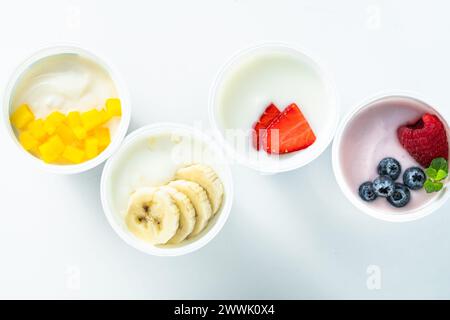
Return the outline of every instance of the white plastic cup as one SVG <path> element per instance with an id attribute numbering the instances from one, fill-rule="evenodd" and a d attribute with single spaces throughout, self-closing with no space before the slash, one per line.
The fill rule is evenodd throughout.
<path id="1" fill-rule="evenodd" d="M 263 174 L 273 174 L 293 170 L 306 165 L 318 157 L 328 146 L 331 142 L 338 124 L 339 116 L 339 104 L 337 92 L 335 84 L 332 78 L 320 63 L 302 50 L 292 45 L 281 43 L 263 43 L 240 51 L 233 55 L 220 69 L 212 85 L 210 91 L 208 107 L 209 113 L 209 119 L 212 126 L 215 138 L 222 143 L 228 155 L 239 163 L 243 165 L 258 171 Z M 245 59 L 250 58 L 255 55 L 268 52 L 277 52 L 293 54 L 297 58 L 305 65 L 311 68 L 322 82 L 324 90 L 328 96 L 328 104 L 316 106 L 324 109 L 320 112 L 328 112 L 331 116 L 331 124 L 325 135 L 321 136 L 313 145 L 306 149 L 286 155 L 275 156 L 275 159 L 267 161 L 257 157 L 252 156 L 248 153 L 239 152 L 234 148 L 228 140 L 225 133 L 226 129 L 222 127 L 219 117 L 218 93 L 226 76 L 231 70 Z M 283 97 L 283 99 L 288 99 L 291 97 Z M 276 99 L 280 97 L 272 97 L 272 99 Z M 286 106 L 278 106 L 282 108 Z M 247 129 L 251 130 L 251 126 Z"/>
<path id="2" fill-rule="evenodd" d="M 103 170 L 101 181 L 101 200 L 104 212 L 109 223 L 114 230 L 122 240 L 132 247 L 147 254 L 157 256 L 178 256 L 187 254 L 200 249 L 212 240 L 219 232 L 227 221 L 232 206 L 233 198 L 233 182 L 230 167 L 222 151 L 217 145 L 217 143 L 199 130 L 184 125 L 173 123 L 157 123 L 159 124 L 148 125 L 136 130 L 127 136 L 118 151 L 107 161 Z M 112 201 L 110 189 L 112 185 L 111 181 L 116 165 L 126 151 L 128 146 L 133 145 L 134 142 L 141 139 L 164 133 L 176 133 L 189 136 L 202 142 L 214 153 L 215 157 L 221 163 L 221 172 L 217 172 L 221 180 L 224 187 L 224 198 L 220 209 L 209 222 L 207 226 L 200 235 L 177 246 L 155 246 L 144 241 L 136 237 L 129 231 L 121 214 L 115 210 Z"/>
<path id="3" fill-rule="evenodd" d="M 22 155 L 33 165 L 45 171 L 60 174 L 74 174 L 84 172 L 97 166 L 111 156 L 120 145 L 126 134 L 128 129 L 131 117 L 131 104 L 127 87 L 122 78 L 110 62 L 108 62 L 87 50 L 77 46 L 69 45 L 62 45 L 49 47 L 39 50 L 19 65 L 11 77 L 5 93 L 3 107 L 3 120 L 7 131 L 12 141 Z M 80 164 L 73 164 L 63 165 L 46 163 L 26 151 L 20 144 L 10 122 L 11 106 L 11 100 L 16 84 L 24 73 L 35 63 L 42 59 L 52 56 L 66 53 L 69 54 L 78 54 L 88 58 L 97 63 L 108 72 L 117 89 L 122 108 L 122 114 L 119 125 L 108 147 L 100 154 L 96 157 Z"/>
<path id="4" fill-rule="evenodd" d="M 332 148 L 332 166 L 336 180 L 341 190 L 347 199 L 359 210 L 368 215 L 381 220 L 392 222 L 404 222 L 413 221 L 424 217 L 434 212 L 443 206 L 450 196 L 450 193 L 447 186 L 440 192 L 439 196 L 432 200 L 424 206 L 419 208 L 397 214 L 382 211 L 372 207 L 368 204 L 360 200 L 357 191 L 351 189 L 345 180 L 341 167 L 340 157 L 342 137 L 347 127 L 358 113 L 375 102 L 383 99 L 396 98 L 406 98 L 415 100 L 425 105 L 435 112 L 443 121 L 447 129 L 447 136 L 449 131 L 449 127 L 447 122 L 443 116 L 439 111 L 437 105 L 424 102 L 430 100 L 426 100 L 416 97 L 419 95 L 407 92 L 400 91 L 398 92 L 380 93 L 358 104 L 343 120 L 338 127 Z"/>

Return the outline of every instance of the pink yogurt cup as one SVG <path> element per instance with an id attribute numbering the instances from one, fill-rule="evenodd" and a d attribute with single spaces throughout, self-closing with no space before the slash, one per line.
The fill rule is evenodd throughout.
<path id="1" fill-rule="evenodd" d="M 430 105 L 422 100 L 406 94 L 383 94 L 370 99 L 360 104 L 343 120 L 338 129 L 333 143 L 332 158 L 333 170 L 337 181 L 343 193 L 352 204 L 366 214 L 385 221 L 402 222 L 415 220 L 423 217 L 437 210 L 446 202 L 450 194 L 447 186 L 439 193 L 427 194 L 424 189 L 416 191 L 411 190 L 411 200 L 404 208 L 396 208 L 392 206 L 383 198 L 379 198 L 372 202 L 365 202 L 359 197 L 358 190 L 359 185 L 366 181 L 371 181 L 378 176 L 376 168 L 380 160 L 386 157 L 393 157 L 399 161 L 402 167 L 402 173 L 408 168 L 414 166 L 420 166 L 399 143 L 397 136 L 397 127 L 418 119 L 425 113 L 437 114 L 447 129 L 447 136 L 449 136 L 449 125 L 434 105 Z M 402 182 L 402 175 L 399 176 L 398 182 Z"/>

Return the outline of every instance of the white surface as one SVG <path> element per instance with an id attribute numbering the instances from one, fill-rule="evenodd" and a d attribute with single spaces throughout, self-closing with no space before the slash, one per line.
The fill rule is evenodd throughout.
<path id="1" fill-rule="evenodd" d="M 299 170 L 272 176 L 264 176 L 240 166 L 234 166 L 235 198 L 229 220 L 217 237 L 200 251 L 178 258 L 151 257 L 129 247 L 113 232 L 101 210 L 99 190 L 101 167 L 77 176 L 57 176 L 35 170 L 22 158 L 3 132 L 0 136 L 2 160 L 0 185 L 2 204 L 0 230 L 0 298 L 450 298 L 450 228 L 449 203 L 436 213 L 416 222 L 397 224 L 379 221 L 357 211 L 341 194 L 332 174 L 330 148 L 314 162 Z M 5 2 L 0 11 L 0 34 L 2 42 L 0 65 L 0 83 L 2 90 L 15 66 L 32 51 L 42 46 L 61 41 L 75 41 L 108 55 L 128 82 L 133 103 L 131 130 L 153 122 L 171 121 L 208 126 L 207 107 L 208 91 L 218 69 L 235 51 L 260 41 L 282 41 L 296 43 L 326 62 L 336 81 L 341 98 L 343 112 L 347 112 L 363 99 L 381 90 L 404 89 L 419 92 L 442 106 L 445 118 L 450 119 L 450 102 L 448 82 L 450 48 L 447 39 L 450 22 L 448 18 L 449 4 L 443 0 L 430 3 L 422 1 L 248 1 L 117 1 L 42 1 Z M 380 266 L 382 274 L 381 290 L 368 290 L 366 269 L 371 265 Z M 80 278 L 79 289 L 76 279 L 79 272 Z"/>

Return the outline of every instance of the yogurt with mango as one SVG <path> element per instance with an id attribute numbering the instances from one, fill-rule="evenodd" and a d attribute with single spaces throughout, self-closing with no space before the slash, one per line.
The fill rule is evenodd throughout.
<path id="1" fill-rule="evenodd" d="M 20 143 L 24 149 L 46 162 L 56 164 L 77 164 L 94 158 L 107 148 L 118 127 L 121 114 L 121 104 L 114 81 L 109 74 L 101 65 L 89 58 L 80 54 L 72 53 L 66 53 L 49 56 L 41 59 L 32 65 L 22 74 L 14 88 L 11 99 L 11 112 L 10 119 Z"/>

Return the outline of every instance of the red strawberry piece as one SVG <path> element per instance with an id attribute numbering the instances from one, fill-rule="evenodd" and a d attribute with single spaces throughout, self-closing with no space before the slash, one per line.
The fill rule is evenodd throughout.
<path id="1" fill-rule="evenodd" d="M 253 143 L 254 147 L 259 151 L 260 147 L 259 139 L 262 135 L 263 130 L 267 128 L 272 121 L 281 113 L 279 109 L 272 103 L 264 110 L 264 111 L 257 122 L 253 125 Z"/>
<path id="2" fill-rule="evenodd" d="M 287 107 L 279 116 L 270 123 L 262 139 L 264 150 L 269 153 L 283 154 L 300 150 L 307 148 L 315 142 L 316 137 L 308 122 L 296 104 L 294 103 Z"/>
<path id="3" fill-rule="evenodd" d="M 398 138 L 401 144 L 416 161 L 423 167 L 428 168 L 434 158 L 442 157 L 448 160 L 449 150 L 446 130 L 443 123 L 441 121 L 437 116 L 426 113 L 417 122 L 399 127 L 397 131 Z"/>

